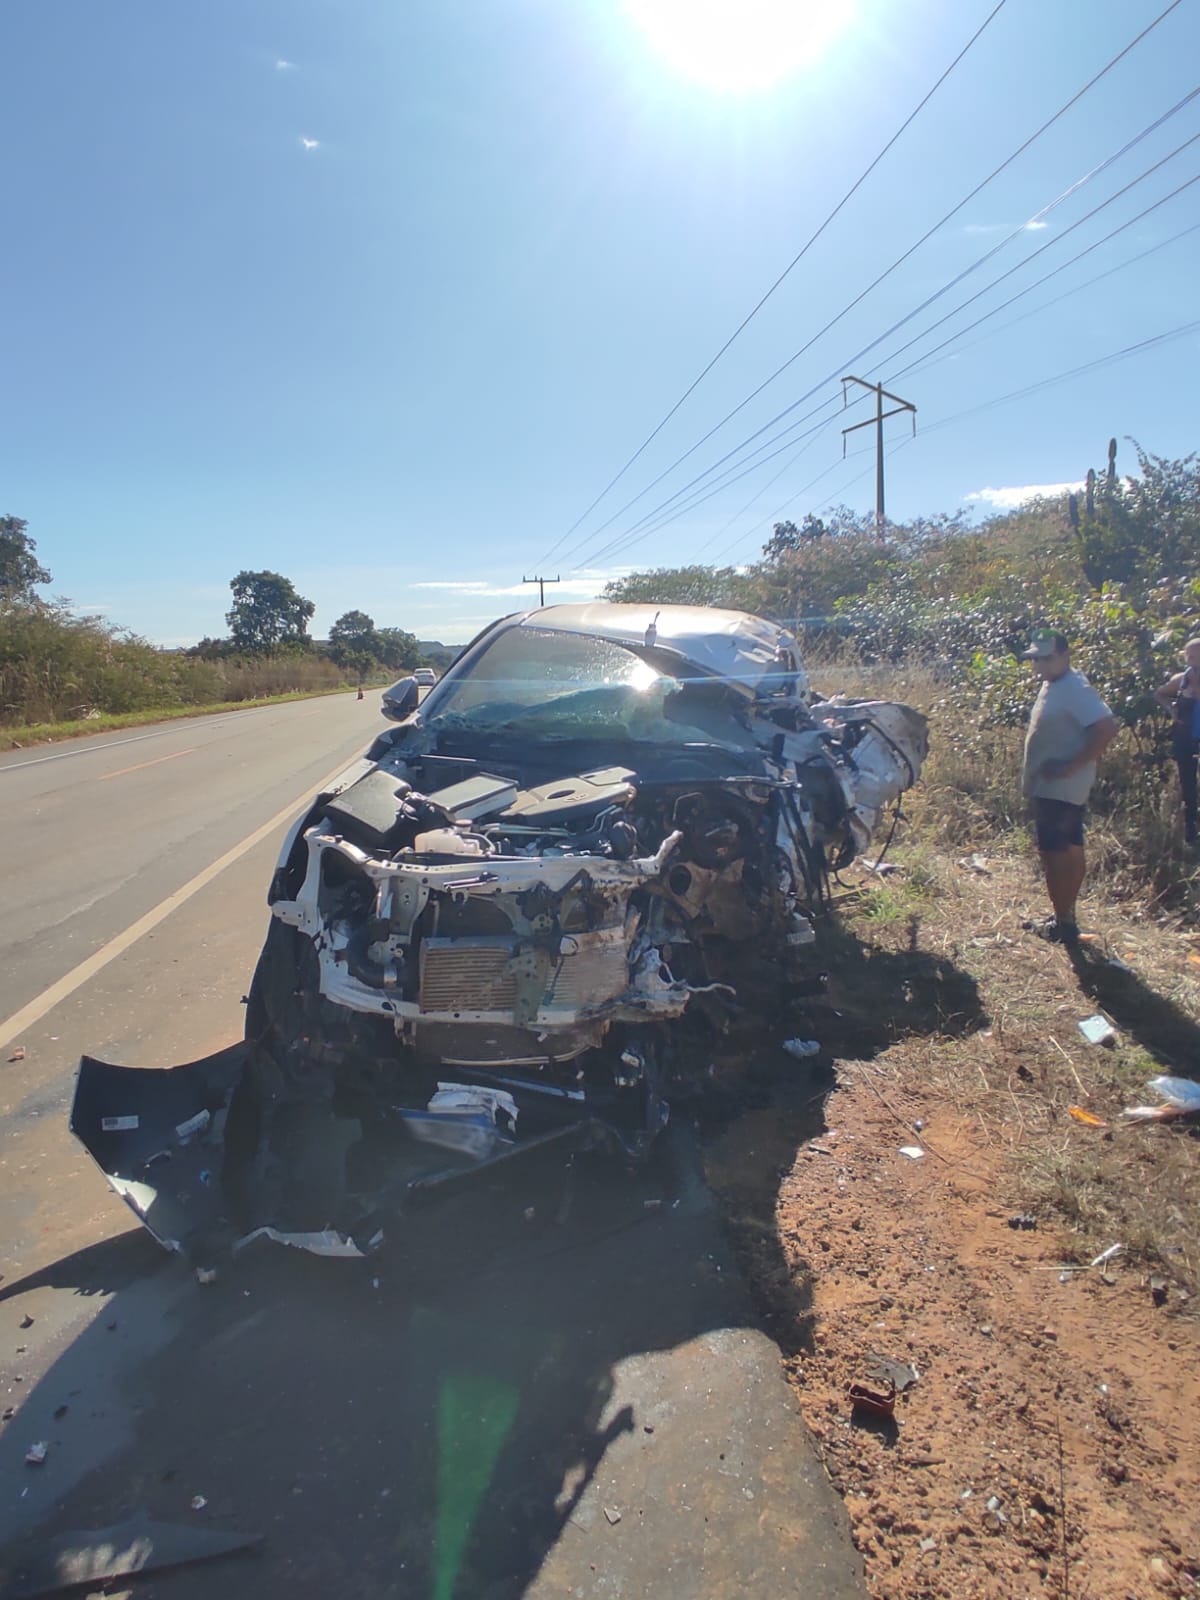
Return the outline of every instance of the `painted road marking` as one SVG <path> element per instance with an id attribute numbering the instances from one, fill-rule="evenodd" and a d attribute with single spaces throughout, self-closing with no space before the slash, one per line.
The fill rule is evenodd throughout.
<path id="1" fill-rule="evenodd" d="M 113 741 L 100 745 L 82 745 L 77 748 L 42 757 L 0 765 L 0 773 L 100 752 L 136 742 L 140 742 L 165 736 L 170 733 L 179 731 L 173 726 L 151 733 Z"/>
<path id="2" fill-rule="evenodd" d="M 189 748 L 133 765 L 108 774 L 100 775 L 96 781 L 105 781 L 172 760 L 190 753 L 195 753 L 196 747 Z"/>
<path id="3" fill-rule="evenodd" d="M 344 758 L 320 783 L 284 808 L 120 933 L 23 1007 L 0 1024 L 0 1052 L 16 1039 L 133 945 L 276 829 L 291 821 L 311 797 L 326 788 L 348 768 Z"/>

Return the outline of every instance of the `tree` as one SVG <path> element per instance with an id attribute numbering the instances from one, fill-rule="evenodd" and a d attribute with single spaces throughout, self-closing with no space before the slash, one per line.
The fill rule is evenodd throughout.
<path id="1" fill-rule="evenodd" d="M 424 656 L 421 647 L 415 636 L 405 630 L 397 628 L 381 628 L 376 631 L 376 655 L 381 664 L 394 672 L 420 665 Z"/>
<path id="2" fill-rule="evenodd" d="M 769 561 L 777 560 L 787 552 L 795 551 L 808 541 L 825 537 L 829 530 L 823 520 L 810 513 L 804 517 L 800 527 L 790 520 L 773 524 L 772 538 L 763 546 L 763 555 Z"/>
<path id="3" fill-rule="evenodd" d="M 380 659 L 380 643 L 374 620 L 362 610 L 353 610 L 344 614 L 333 623 L 329 631 L 329 654 L 336 663 L 366 673 L 373 661 Z"/>
<path id="4" fill-rule="evenodd" d="M 307 645 L 307 624 L 315 612 L 315 604 L 299 595 L 290 580 L 277 573 L 269 571 L 252 572 L 243 570 L 229 583 L 235 602 L 226 617 L 235 646 L 249 653 L 269 653 L 277 649 Z"/>
<path id="5" fill-rule="evenodd" d="M 33 599 L 33 586 L 51 583 L 51 573 L 38 562 L 35 555 L 36 543 L 27 533 L 27 521 L 18 517 L 7 515 L 0 518 L 0 600 Z"/>
<path id="6" fill-rule="evenodd" d="M 752 577 L 734 567 L 717 568 L 698 564 L 679 568 L 664 568 L 632 573 L 607 583 L 603 596 L 605 600 L 617 602 L 697 605 L 757 610 L 758 587 Z"/>
<path id="7" fill-rule="evenodd" d="M 1084 512 L 1081 517 L 1077 496 L 1070 496 L 1069 517 L 1086 577 L 1096 591 L 1111 582 L 1136 584 L 1139 588 L 1183 581 L 1192 576 L 1200 543 L 1200 459 L 1194 454 L 1176 461 L 1148 454 L 1134 441 L 1141 477 L 1117 477 L 1115 439 L 1109 445 L 1107 470 L 1102 479 L 1089 470 Z"/>

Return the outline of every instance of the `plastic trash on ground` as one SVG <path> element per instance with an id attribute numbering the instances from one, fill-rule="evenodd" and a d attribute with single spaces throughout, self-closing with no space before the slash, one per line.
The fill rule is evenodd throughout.
<path id="1" fill-rule="evenodd" d="M 819 1041 L 796 1038 L 783 1040 L 782 1048 L 787 1054 L 797 1059 L 804 1059 L 813 1057 L 819 1054 L 821 1047 Z"/>
<path id="2" fill-rule="evenodd" d="M 1108 1044 L 1116 1039 L 1116 1031 L 1110 1022 L 1099 1013 L 1081 1020 L 1078 1024 L 1079 1031 L 1088 1042 L 1094 1044 Z"/>
<path id="3" fill-rule="evenodd" d="M 1139 1106 L 1125 1107 L 1123 1117 L 1131 1121 L 1170 1120 L 1183 1117 L 1200 1116 L 1200 1082 L 1183 1078 L 1160 1076 L 1148 1081 L 1146 1086 L 1151 1092 L 1159 1096 L 1163 1103 L 1156 1106 Z"/>

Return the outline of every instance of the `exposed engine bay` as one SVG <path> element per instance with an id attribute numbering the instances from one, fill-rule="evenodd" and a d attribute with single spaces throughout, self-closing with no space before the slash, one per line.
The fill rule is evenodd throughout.
<path id="1" fill-rule="evenodd" d="M 388 730 L 291 830 L 269 888 L 271 923 L 248 997 L 245 1045 L 238 1051 L 159 1074 L 83 1062 L 72 1126 L 157 1236 L 173 1248 L 213 1240 L 207 1210 L 232 1237 L 268 1236 L 338 1255 L 366 1251 L 405 1204 L 548 1141 L 602 1146 L 636 1159 L 667 1121 L 671 1095 L 707 1061 L 702 1041 L 735 1014 L 744 974 L 769 967 L 786 986 L 809 964 L 830 875 L 860 853 L 919 772 L 927 749 L 925 718 L 900 703 L 822 701 L 812 693 L 789 632 L 752 616 L 703 608 L 597 605 L 551 607 L 498 623 L 467 648 L 421 705 Z M 132 1097 L 146 1098 L 149 1078 L 175 1080 L 168 1113 L 148 1116 Z M 175 1193 L 192 1169 L 208 1172 L 209 1207 Z M 171 1181 L 147 1183 L 145 1166 L 156 1161 Z"/>

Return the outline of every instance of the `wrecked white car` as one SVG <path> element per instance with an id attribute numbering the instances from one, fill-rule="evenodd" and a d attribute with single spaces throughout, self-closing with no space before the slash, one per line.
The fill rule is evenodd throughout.
<path id="1" fill-rule="evenodd" d="M 162 1241 L 176 1248 L 262 1233 L 336 1254 L 364 1251 L 407 1204 L 550 1141 L 606 1146 L 637 1157 L 667 1120 L 671 1090 L 706 1070 L 703 1035 L 733 1015 L 742 975 L 772 965 L 784 986 L 804 967 L 831 871 L 850 862 L 919 773 L 927 748 L 925 718 L 904 704 L 822 701 L 812 692 L 791 633 L 747 614 L 708 608 L 596 604 L 549 607 L 498 621 L 470 644 L 418 707 L 417 685 L 390 690 L 392 725 L 291 830 L 269 888 L 271 923 L 248 997 L 245 1044 L 208 1060 L 158 1072 L 83 1062 L 71 1124 L 110 1178 Z"/>

